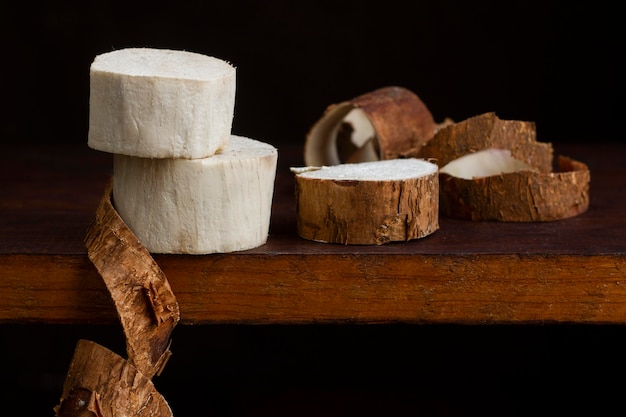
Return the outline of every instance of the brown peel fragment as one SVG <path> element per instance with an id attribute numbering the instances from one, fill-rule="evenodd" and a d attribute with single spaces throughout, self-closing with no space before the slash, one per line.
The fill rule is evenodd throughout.
<path id="1" fill-rule="evenodd" d="M 112 297 L 125 334 L 128 359 L 142 374 L 149 378 L 159 373 L 169 357 L 170 334 L 180 319 L 179 305 L 166 277 L 149 253 L 125 224 L 111 203 L 112 182 L 109 182 L 97 211 L 95 219 L 89 228 L 85 240 L 89 257 L 100 273 Z"/>
<path id="2" fill-rule="evenodd" d="M 500 119 L 495 113 L 491 112 L 472 117 L 456 123 L 451 123 L 438 130 L 433 137 L 419 152 L 419 157 L 430 158 L 437 160 L 438 164 L 443 167 L 453 160 L 475 152 L 490 148 L 506 149 L 511 151 L 511 156 L 528 164 L 543 172 L 552 172 L 553 153 L 552 144 L 538 142 L 536 136 L 536 125 L 532 122 Z"/>
<path id="3" fill-rule="evenodd" d="M 412 156 L 418 152 L 433 136 L 437 127 L 430 111 L 418 96 L 406 88 L 394 86 L 380 88 L 344 102 L 328 106 L 319 121 L 312 126 L 306 137 L 304 152 L 305 165 L 311 166 L 334 165 L 344 163 L 383 160 Z M 357 139 L 356 131 L 366 131 L 365 136 Z"/>
<path id="4" fill-rule="evenodd" d="M 537 142 L 535 124 L 531 122 L 499 119 L 494 113 L 485 113 L 441 128 L 421 150 L 419 156 L 435 159 L 441 167 L 440 174 L 440 209 L 442 215 L 479 221 L 484 220 L 519 222 L 551 221 L 575 216 L 587 210 L 589 203 L 589 188 L 590 174 L 586 164 L 563 157 L 559 159 L 561 172 L 553 173 L 553 149 L 550 143 Z M 481 159 L 467 157 L 500 150 L 507 152 L 518 165 L 517 169 L 509 169 L 472 178 L 472 175 L 463 175 L 448 168 L 460 161 L 478 163 Z M 491 167 L 485 166 L 467 170 L 471 172 L 489 171 Z"/>
<path id="5" fill-rule="evenodd" d="M 558 220 L 575 216 L 587 211 L 589 204 L 589 194 L 590 172 L 584 163 L 564 157 L 559 157 L 560 172 L 545 173 L 527 170 L 471 179 L 464 179 L 445 174 L 440 175 L 440 207 L 442 215 L 478 221 L 533 222 Z"/>
<path id="6" fill-rule="evenodd" d="M 91 341 L 80 340 L 77 344 L 65 381 L 60 404 L 54 409 L 56 417 L 172 417 L 171 409 L 164 399 L 156 390 L 149 377 L 143 374 L 128 361 L 111 351 Z"/>

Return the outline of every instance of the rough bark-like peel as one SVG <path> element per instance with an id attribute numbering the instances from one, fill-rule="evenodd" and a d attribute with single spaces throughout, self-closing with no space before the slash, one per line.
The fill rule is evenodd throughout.
<path id="1" fill-rule="evenodd" d="M 309 166 L 335 165 L 351 161 L 341 158 L 337 149 L 335 134 L 336 130 L 340 127 L 345 116 L 353 109 L 360 109 L 365 113 L 375 132 L 375 143 L 372 147 L 377 151 L 376 159 L 386 160 L 414 155 L 427 142 L 433 137 L 436 129 L 436 124 L 430 111 L 418 96 L 406 88 L 394 86 L 388 86 L 369 92 L 350 100 L 328 106 L 319 121 L 314 124 L 306 136 L 304 155 L 305 164 Z"/>
<path id="2" fill-rule="evenodd" d="M 439 130 L 420 152 L 420 157 L 434 158 L 443 169 L 450 162 L 467 155 L 491 148 L 509 150 L 512 157 L 529 165 L 532 169 L 468 179 L 461 178 L 440 172 L 440 210 L 443 215 L 474 220 L 488 220 L 518 222 L 552 221 L 571 217 L 585 212 L 589 205 L 589 192 L 590 174 L 586 164 L 564 157 L 558 157 L 559 172 L 553 172 L 553 150 L 551 144 L 536 141 L 535 123 L 530 122 L 501 120 L 493 113 L 485 113 L 448 126 Z"/>
<path id="3" fill-rule="evenodd" d="M 128 361 L 111 351 L 91 341 L 80 340 L 77 344 L 64 384 L 61 402 L 54 410 L 57 417 L 171 417 L 172 413 L 170 407 L 164 399 L 156 390 L 149 377 L 144 375 Z"/>
<path id="4" fill-rule="evenodd" d="M 527 163 L 545 173 L 552 172 L 553 156 L 552 144 L 537 141 L 535 123 L 525 121 L 501 120 L 495 113 L 491 112 L 468 118 L 459 122 L 449 124 L 437 131 L 433 137 L 419 152 L 419 157 L 435 159 L 441 168 L 453 160 L 466 155 L 489 148 L 497 148 L 510 150 L 512 157 Z"/>
<path id="5" fill-rule="evenodd" d="M 590 174 L 586 164 L 564 157 L 559 157 L 561 172 L 545 173 L 534 171 L 522 171 L 473 179 L 469 180 L 442 174 L 440 180 L 441 197 L 440 204 L 442 214 L 449 216 L 474 220 L 488 220 L 518 222 L 550 221 L 573 217 L 586 211 L 589 204 L 589 190 Z"/>
<path id="6" fill-rule="evenodd" d="M 170 354 L 169 349 L 170 335 L 180 318 L 178 303 L 166 277 L 149 253 L 125 224 L 111 203 L 112 180 L 110 181 L 96 213 L 95 219 L 87 232 L 85 239 L 89 257 L 100 273 L 113 299 L 126 336 L 126 342 L 129 361 L 145 375 L 150 377 L 160 372 Z"/>
<path id="7" fill-rule="evenodd" d="M 129 360 L 145 375 L 151 378 L 155 374 L 159 373 L 170 354 L 169 350 L 170 334 L 180 319 L 178 303 L 166 277 L 148 251 L 141 244 L 123 221 L 111 203 L 112 180 L 110 181 L 96 213 L 96 218 L 88 230 L 85 239 L 89 257 L 98 270 L 111 294 L 126 336 L 126 346 Z"/>
<path id="8" fill-rule="evenodd" d="M 167 403 L 155 389 L 151 381 L 153 376 L 161 372 L 171 353 L 169 349 L 171 333 L 180 318 L 179 306 L 166 277 L 151 256 L 121 219 L 111 203 L 112 181 L 108 182 L 93 222 L 87 230 L 85 241 L 90 259 L 102 277 L 113 300 L 125 334 L 128 360 L 93 342 L 81 340 L 77 345 L 65 382 L 60 403 L 54 409 L 56 417 L 171 417 L 172 413 Z"/>

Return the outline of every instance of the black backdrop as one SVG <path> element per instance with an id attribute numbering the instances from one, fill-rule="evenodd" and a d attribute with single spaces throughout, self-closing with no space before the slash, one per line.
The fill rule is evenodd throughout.
<path id="1" fill-rule="evenodd" d="M 402 1 L 288 1 L 284 0 L 252 1 L 240 0 L 204 1 L 181 0 L 168 3 L 119 1 L 77 2 L 71 7 L 60 2 L 13 2 L 2 8 L 2 140 L 65 143 L 86 143 L 88 124 L 89 66 L 97 54 L 126 47 L 151 47 L 190 50 L 225 59 L 237 67 L 238 86 L 233 132 L 277 145 L 302 143 L 307 130 L 321 115 L 326 106 L 387 85 L 399 85 L 413 90 L 424 100 L 438 121 L 448 116 L 458 120 L 492 110 L 502 118 L 536 121 L 540 141 L 555 142 L 617 141 L 622 139 L 620 104 L 624 100 L 622 22 L 617 6 L 607 7 L 600 2 L 532 1 L 454 1 L 450 0 Z"/>

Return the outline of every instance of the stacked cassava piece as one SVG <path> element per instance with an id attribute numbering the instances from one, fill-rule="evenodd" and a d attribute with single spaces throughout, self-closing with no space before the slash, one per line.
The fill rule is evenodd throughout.
<path id="1" fill-rule="evenodd" d="M 116 210 L 145 247 L 152 253 L 203 254 L 244 250 L 260 246 L 267 241 L 278 151 L 270 144 L 231 134 L 235 102 L 236 72 L 234 67 L 221 59 L 191 52 L 144 48 L 129 48 L 98 55 L 91 66 L 90 122 L 88 144 L 92 149 L 114 153 L 113 180 L 113 199 Z"/>

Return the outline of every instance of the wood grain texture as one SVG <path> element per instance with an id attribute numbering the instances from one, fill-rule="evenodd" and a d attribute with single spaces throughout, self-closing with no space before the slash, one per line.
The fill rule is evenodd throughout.
<path id="1" fill-rule="evenodd" d="M 626 323 L 626 149 L 624 145 L 555 146 L 555 152 L 587 163 L 591 173 L 590 210 L 570 219 L 548 223 L 508 224 L 440 218 L 440 230 L 423 239 L 380 246 L 353 246 L 313 242 L 297 237 L 293 177 L 288 167 L 302 165 L 299 148 L 279 150 L 279 167 L 268 243 L 260 248 L 237 253 L 205 255 L 155 255 L 155 259 L 166 275 L 180 306 L 182 324 L 235 323 L 528 323 L 564 322 L 583 323 Z M 84 232 L 94 217 L 101 193 L 110 175 L 110 155 L 79 148 L 59 149 L 45 146 L 33 149 L 16 146 L 3 153 L 0 168 L 0 291 L 4 295 L 0 308 L 0 322 L 91 323 L 117 321 L 114 306 L 83 244 Z"/>

